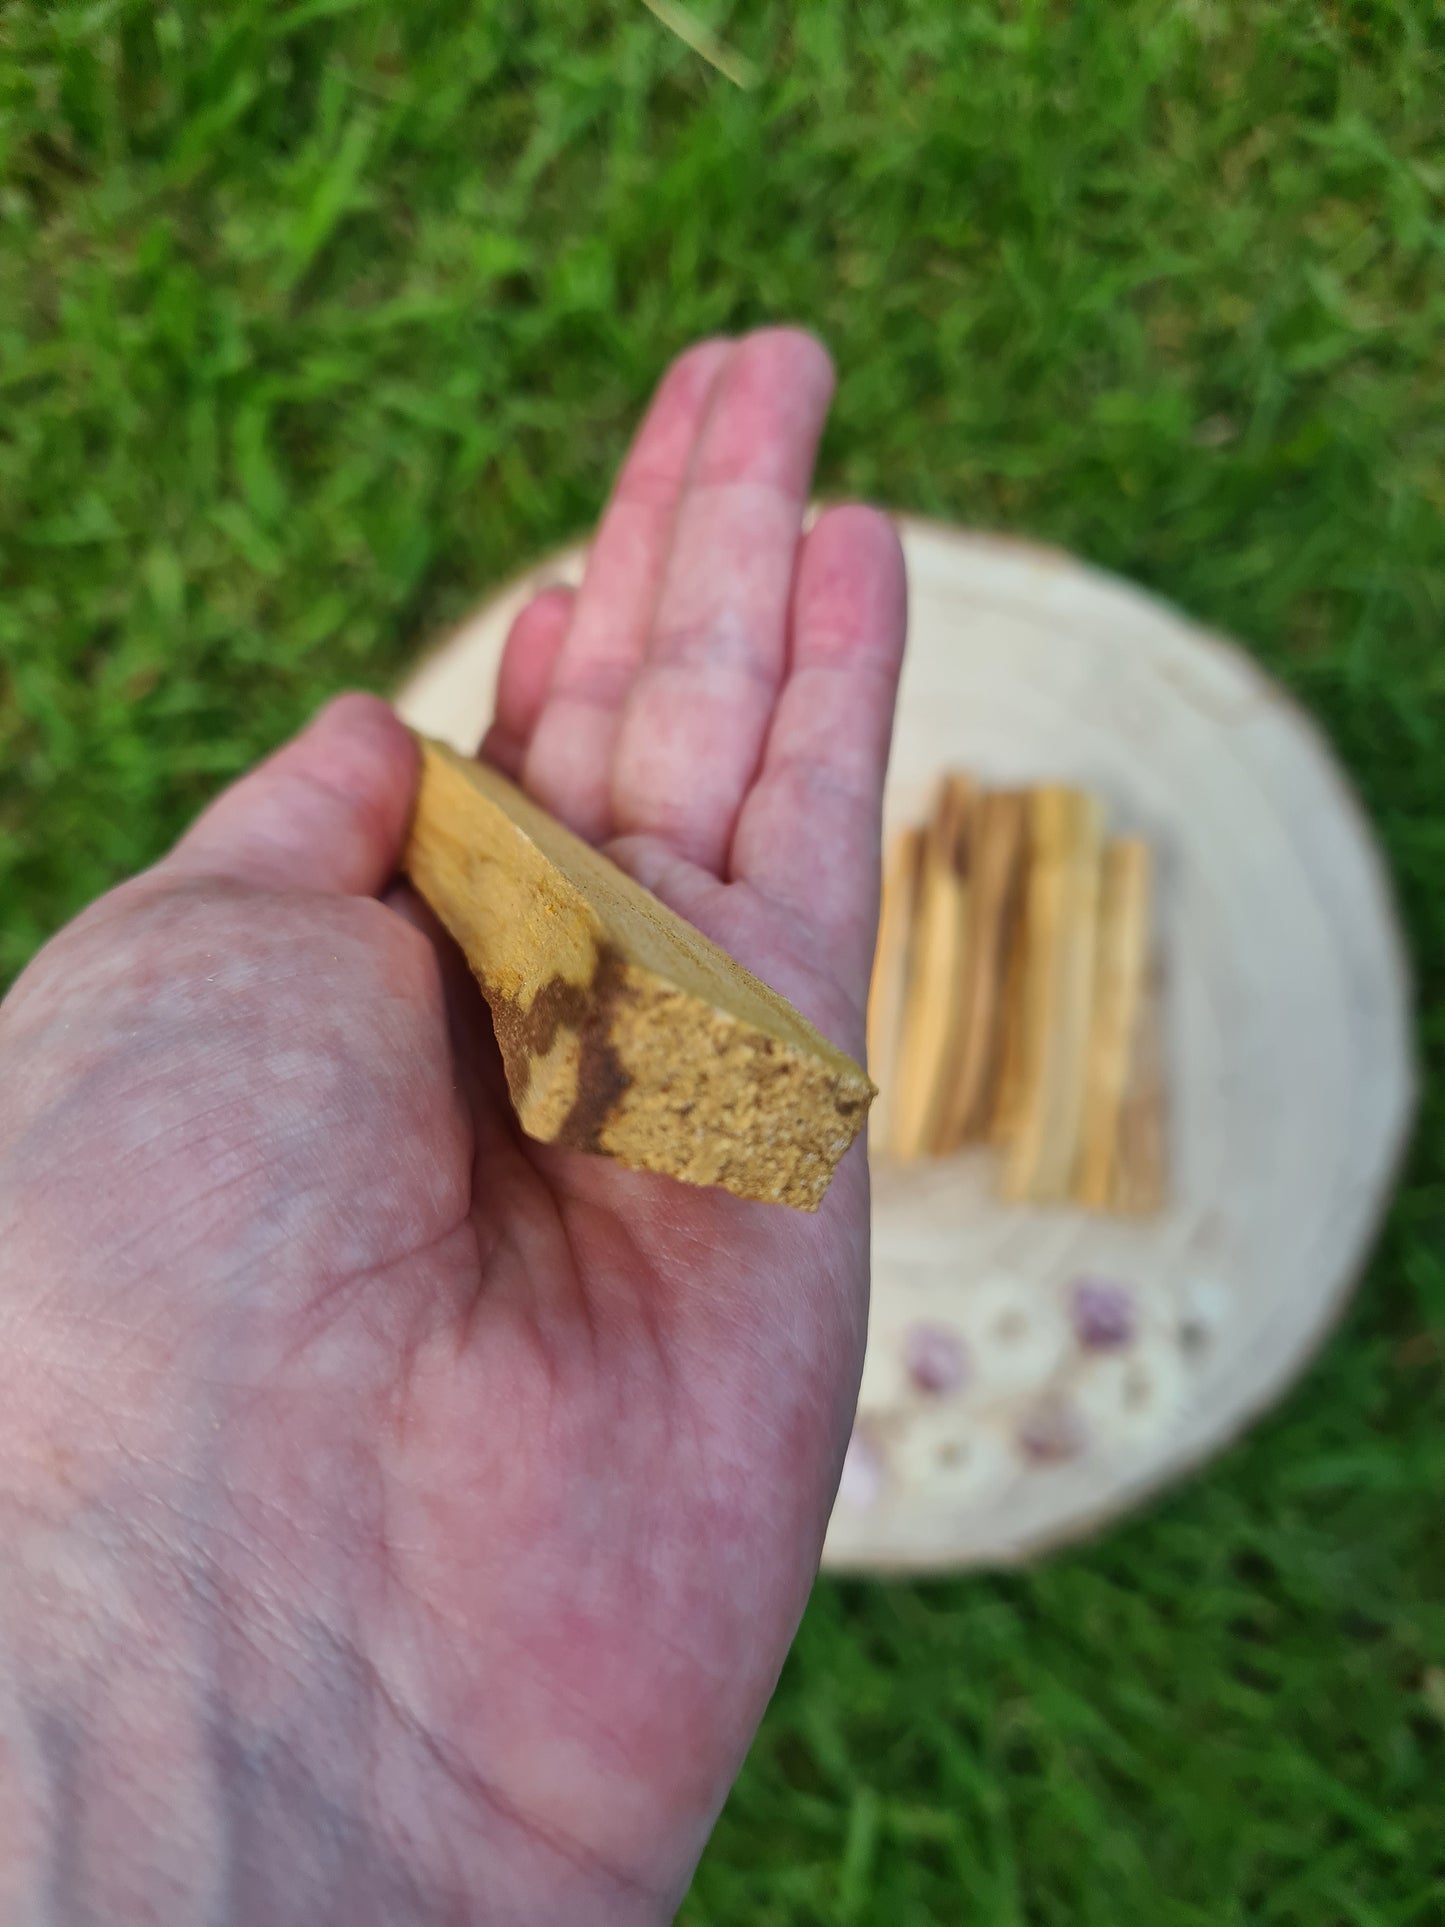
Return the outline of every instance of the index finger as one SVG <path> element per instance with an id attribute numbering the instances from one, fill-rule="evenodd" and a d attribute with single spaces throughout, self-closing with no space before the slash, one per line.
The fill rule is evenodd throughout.
<path id="1" fill-rule="evenodd" d="M 590 551 L 584 580 L 523 765 L 525 787 L 587 840 L 602 841 L 611 831 L 611 780 L 616 739 L 626 697 L 644 653 L 674 525 L 674 518 L 718 376 L 734 352 L 731 341 L 704 340 L 680 356 L 663 378 L 620 473 Z"/>

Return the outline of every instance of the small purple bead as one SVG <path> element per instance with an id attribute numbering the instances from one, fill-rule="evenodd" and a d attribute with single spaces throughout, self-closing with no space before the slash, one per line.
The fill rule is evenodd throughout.
<path id="1" fill-rule="evenodd" d="M 1026 1457 L 1038 1464 L 1060 1463 L 1077 1457 L 1085 1445 L 1087 1436 L 1082 1418 L 1075 1408 L 1058 1400 L 1047 1400 L 1026 1416 L 1019 1428 L 1017 1436 L 1019 1446 Z"/>
<path id="2" fill-rule="evenodd" d="M 1081 1344 L 1090 1350 L 1112 1350 L 1125 1348 L 1133 1342 L 1136 1331 L 1135 1297 L 1127 1288 L 1110 1282 L 1085 1279 L 1074 1284 L 1072 1298 L 1072 1316 L 1075 1332 Z"/>
<path id="3" fill-rule="evenodd" d="M 946 1326 L 919 1322 L 910 1327 L 904 1339 L 904 1360 L 911 1380 L 918 1389 L 931 1395 L 945 1395 L 960 1390 L 968 1378 L 968 1361 L 965 1347 L 957 1335 Z"/>

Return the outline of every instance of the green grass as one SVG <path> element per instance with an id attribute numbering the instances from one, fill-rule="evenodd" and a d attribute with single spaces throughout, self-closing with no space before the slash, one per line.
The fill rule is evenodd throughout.
<path id="1" fill-rule="evenodd" d="M 1391 855 L 1417 963 L 1428 1099 L 1406 1184 L 1357 1309 L 1304 1388 L 1239 1450 L 1149 1515 L 1030 1575 L 914 1586 L 821 1585 L 768 1720 L 699 1874 L 686 1919 L 714 1923 L 978 1923 L 980 1927 L 1427 1927 L 1445 1910 L 1445 1402 L 1445 26 L 1433 0 L 771 0 L 698 8 L 761 76 L 746 93 L 709 70 L 636 1 L 370 0 L 9 0 L 0 37 L 0 983 L 88 896 L 157 853 L 203 798 L 344 681 L 387 687 L 415 645 L 499 575 L 585 525 L 664 357 L 700 331 L 796 316 L 825 332 L 844 371 L 824 486 L 1054 540 L 1151 585 L 1247 644 L 1319 714 L 1352 771 Z"/>

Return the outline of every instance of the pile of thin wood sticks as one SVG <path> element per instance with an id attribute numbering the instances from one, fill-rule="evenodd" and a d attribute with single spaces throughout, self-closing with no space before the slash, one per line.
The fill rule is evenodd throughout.
<path id="1" fill-rule="evenodd" d="M 873 1153 L 897 1161 L 944 1156 L 978 1143 L 1000 1151 L 1000 1193 L 1005 1202 L 1069 1204 L 1134 1216 L 1158 1211 L 1165 1195 L 1164 1091 L 1157 974 L 1152 959 L 1154 876 L 1150 847 L 1138 837 L 1107 838 L 1101 799 L 1079 789 L 1051 784 L 1025 790 L 989 790 L 956 771 L 943 778 L 928 822 L 897 834 L 888 855 L 868 1018 L 869 1067 L 880 1090 L 869 1121 Z"/>

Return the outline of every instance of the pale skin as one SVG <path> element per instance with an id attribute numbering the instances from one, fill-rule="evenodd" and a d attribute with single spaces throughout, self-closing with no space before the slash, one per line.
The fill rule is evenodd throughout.
<path id="1" fill-rule="evenodd" d="M 382 702 L 349 695 L 217 801 L 163 861 L 95 904 L 42 950 L 0 1009 L 0 1918 L 17 1922 L 635 1923 L 671 1918 L 763 1712 L 811 1586 L 857 1394 L 867 1310 L 868 1171 L 860 1141 L 815 1217 L 687 1186 L 525 1140 L 508 1112 L 484 1006 L 458 958 L 396 877 L 416 771 L 413 742 Z M 824 350 L 797 330 L 698 345 L 668 371 L 622 470 L 580 590 L 540 595 L 512 630 L 484 753 L 859 1056 L 877 901 L 879 806 L 905 622 L 902 560 L 890 523 L 867 507 L 831 509 L 804 535 L 804 509 L 833 377 Z"/>

